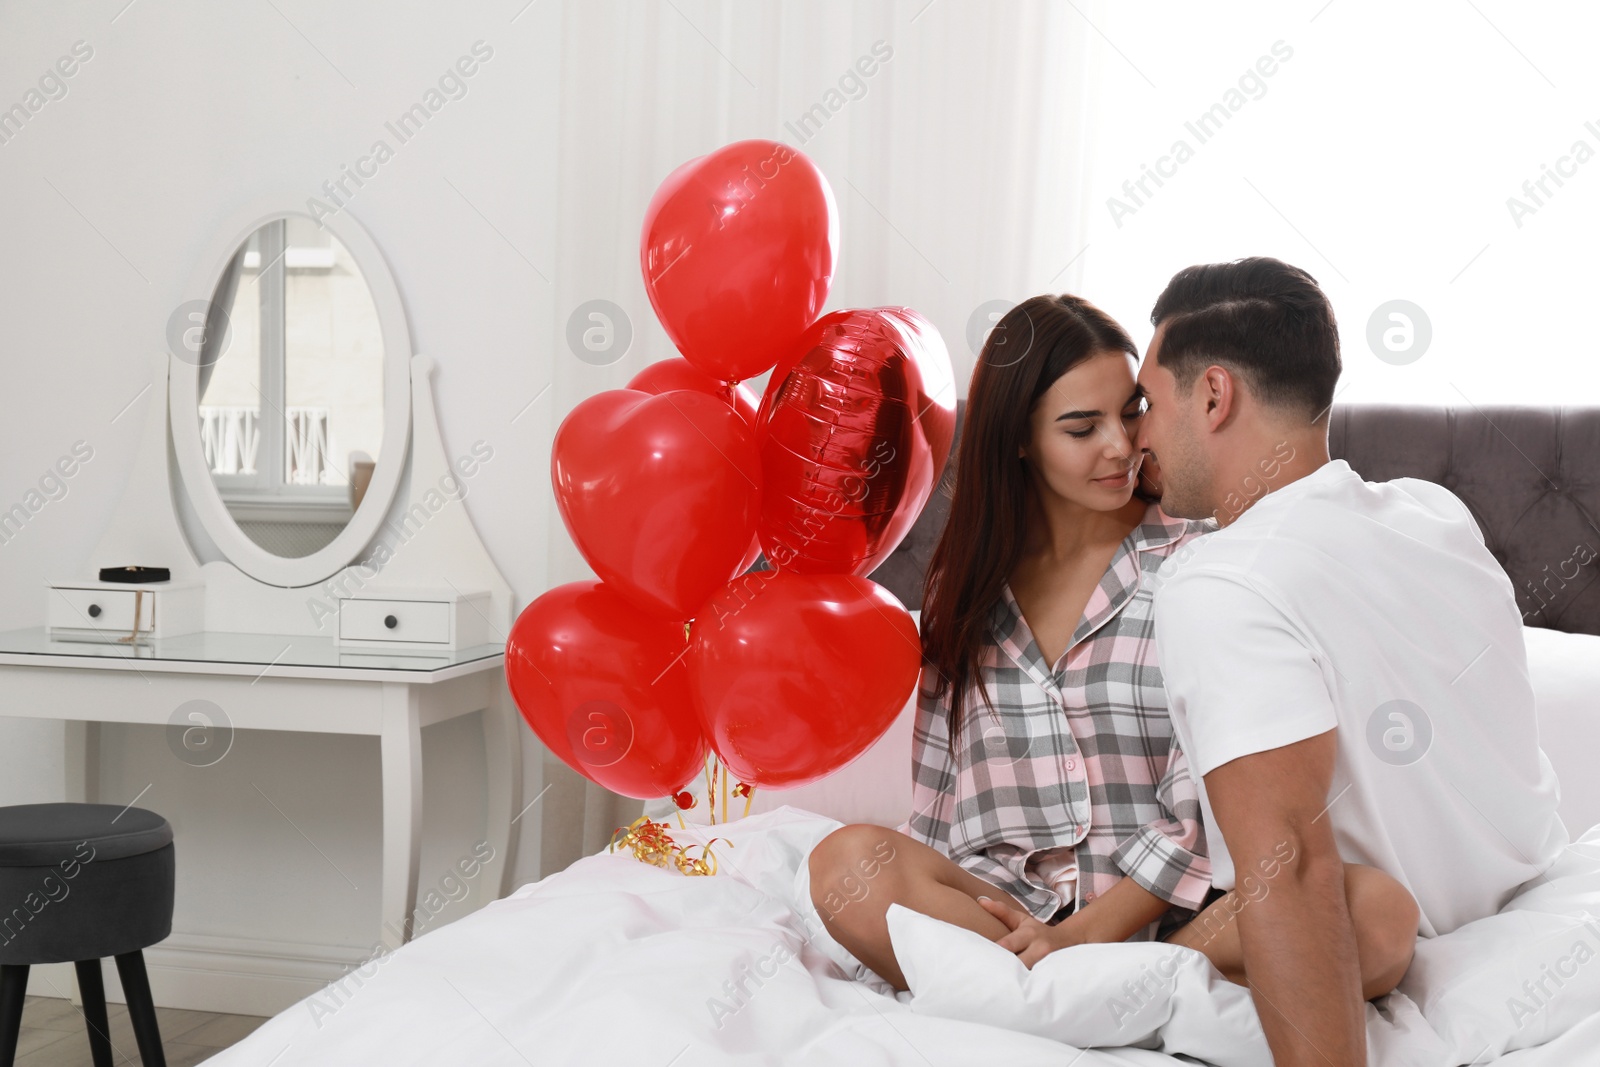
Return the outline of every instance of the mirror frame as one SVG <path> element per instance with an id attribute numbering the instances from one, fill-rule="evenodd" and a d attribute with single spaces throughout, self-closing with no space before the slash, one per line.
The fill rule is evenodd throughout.
<path id="1" fill-rule="evenodd" d="M 410 453 L 412 414 L 410 369 L 413 351 L 403 303 L 393 277 L 375 241 L 344 209 L 317 222 L 345 246 L 362 272 L 374 302 L 383 341 L 384 431 L 373 474 L 361 503 L 344 529 L 323 548 L 304 557 L 288 558 L 272 554 L 252 541 L 232 518 L 206 464 L 198 422 L 199 366 L 168 352 L 168 432 L 186 493 L 204 529 L 228 561 L 256 580 L 283 588 L 315 585 L 350 565 L 377 533 L 392 506 Z M 292 215 L 310 218 L 298 195 L 286 193 L 258 199 L 233 214 L 220 229 L 221 236 L 208 243 L 199 268 L 175 306 L 192 299 L 212 301 L 217 283 L 238 248 L 263 224 Z M 185 423 L 193 429 L 179 433 Z"/>

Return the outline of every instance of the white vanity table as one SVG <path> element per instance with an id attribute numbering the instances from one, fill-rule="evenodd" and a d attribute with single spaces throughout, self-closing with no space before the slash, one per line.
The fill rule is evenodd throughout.
<path id="1" fill-rule="evenodd" d="M 489 442 L 459 443 L 448 457 L 432 401 L 433 359 L 414 354 L 401 296 L 375 241 L 344 211 L 317 224 L 300 213 L 303 191 L 281 190 L 244 205 L 221 224 L 191 279 L 169 287 L 171 314 L 137 347 L 157 350 L 145 399 L 145 426 L 124 495 L 91 558 L 39 590 L 48 625 L 0 633 L 0 715 L 66 721 L 66 797 L 123 804 L 136 798 L 101 795 L 101 723 L 166 724 L 174 758 L 198 766 L 237 731 L 364 735 L 379 739 L 382 801 L 380 940 L 390 948 L 410 938 L 418 894 L 423 810 L 421 731 L 425 726 L 479 713 L 486 761 L 485 780 L 459 783 L 486 796 L 484 838 L 495 850 L 488 900 L 510 891 L 522 794 L 521 724 L 506 685 L 502 660 L 513 616 L 511 591 L 477 535 L 463 501 L 476 468 L 494 456 Z M 158 1004 L 272 1014 L 344 972 L 349 957 L 288 960 L 271 947 L 187 933 L 176 915 L 165 980 L 158 945 L 151 953 Z M 131 585 L 100 581 L 99 570 L 129 565 L 168 568 L 169 580 Z M 372 929 L 350 930 L 343 943 L 373 944 Z"/>
<path id="2" fill-rule="evenodd" d="M 200 753 L 209 744 L 220 750 L 195 757 L 223 759 L 233 730 L 262 729 L 375 736 L 380 738 L 383 822 L 381 930 L 390 947 L 409 939 L 418 886 L 422 811 L 421 728 L 460 716 L 482 711 L 489 797 L 487 838 L 497 856 L 510 857 L 520 752 L 503 729 L 507 721 L 502 644 L 479 645 L 436 656 L 341 652 L 328 637 L 206 632 L 155 640 L 141 646 L 51 640 L 42 626 L 0 633 L 0 690 L 6 694 L 6 714 L 82 723 L 68 734 L 69 799 L 111 803 L 125 799 L 100 796 L 98 727 L 101 722 L 168 724 L 174 743 Z M 176 712 L 199 693 L 223 714 L 173 720 Z M 511 864 L 503 863 L 499 892 L 509 891 Z"/>

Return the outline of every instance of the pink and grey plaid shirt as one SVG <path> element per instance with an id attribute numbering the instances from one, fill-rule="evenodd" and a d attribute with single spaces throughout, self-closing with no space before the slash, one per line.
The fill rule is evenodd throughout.
<path id="1" fill-rule="evenodd" d="M 1088 603 L 1071 641 L 1053 670 L 1045 662 L 1008 584 L 990 614 L 991 640 L 985 645 L 978 678 L 969 679 L 957 761 L 948 756 L 950 696 L 935 701 L 931 666 L 924 666 L 913 736 L 913 814 L 896 829 L 939 850 L 970 872 L 1010 892 L 1038 918 L 1048 922 L 1065 903 L 1080 908 L 1126 876 L 1176 907 L 1128 940 L 1153 940 L 1190 918 L 1204 903 L 1212 881 L 1196 787 L 1172 730 L 1153 637 L 1152 578 L 1168 556 L 1188 541 L 1216 530 L 1216 522 L 1173 519 L 1151 503 L 1139 525 L 1124 539 Z M 992 716 L 976 687 L 985 678 L 998 716 Z"/>

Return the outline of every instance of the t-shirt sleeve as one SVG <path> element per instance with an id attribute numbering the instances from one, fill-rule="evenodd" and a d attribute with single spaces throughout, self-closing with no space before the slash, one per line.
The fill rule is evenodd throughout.
<path id="1" fill-rule="evenodd" d="M 1278 748 L 1324 733 L 1337 725 L 1337 712 L 1320 665 L 1320 657 L 1278 608 L 1242 579 L 1223 574 L 1190 571 L 1176 577 L 1158 589 L 1153 608 L 1157 654 L 1172 714 L 1183 717 L 1188 736 L 1185 748 L 1193 773 L 1203 776 L 1219 766 L 1243 756 Z"/>

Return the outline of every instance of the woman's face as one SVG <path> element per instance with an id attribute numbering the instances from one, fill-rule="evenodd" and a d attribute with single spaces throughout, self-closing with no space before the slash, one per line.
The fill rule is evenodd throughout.
<path id="1" fill-rule="evenodd" d="M 1030 416 L 1029 442 L 1020 450 L 1035 471 L 1041 489 L 1096 511 L 1113 511 L 1127 504 L 1138 482 L 1142 456 L 1133 443 L 1143 409 L 1142 395 L 1137 392 L 1135 358 L 1127 353 L 1113 351 L 1095 354 L 1058 378 L 1037 401 Z"/>

